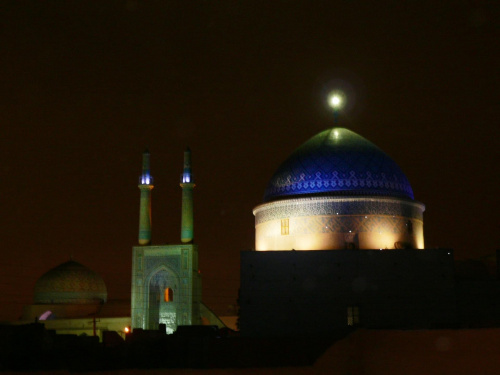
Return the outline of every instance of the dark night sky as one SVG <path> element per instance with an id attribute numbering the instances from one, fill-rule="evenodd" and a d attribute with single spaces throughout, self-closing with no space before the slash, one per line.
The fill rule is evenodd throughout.
<path id="1" fill-rule="evenodd" d="M 346 91 L 350 105 L 341 116 L 340 123 L 372 141 L 394 158 L 410 180 L 417 200 L 425 203 L 425 246 L 454 248 L 457 258 L 482 257 L 499 249 L 499 99 L 498 14 L 492 3 L 477 1 L 187 1 L 36 1 L 3 1 L 0 7 L 0 145 L 2 256 L 0 279 L 0 320 L 17 318 L 23 305 L 31 302 L 35 280 L 49 269 L 72 258 L 100 273 L 107 283 L 109 298 L 127 298 L 130 290 L 131 249 L 137 238 L 141 153 L 147 145 L 152 152 L 153 194 L 153 237 L 154 243 L 179 242 L 181 192 L 178 185 L 185 146 L 191 146 L 197 187 L 195 191 L 195 235 L 200 251 L 204 301 L 219 314 L 231 313 L 239 284 L 239 252 L 253 247 L 254 226 L 252 208 L 261 202 L 265 186 L 275 169 L 296 147 L 323 129 L 333 126 L 332 115 L 325 106 L 326 93 L 336 87 Z"/>

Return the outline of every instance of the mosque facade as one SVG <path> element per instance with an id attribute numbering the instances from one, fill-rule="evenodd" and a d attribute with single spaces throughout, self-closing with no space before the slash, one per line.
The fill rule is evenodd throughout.
<path id="1" fill-rule="evenodd" d="M 151 192 L 153 188 L 153 181 L 150 171 L 150 155 L 148 151 L 143 153 L 143 166 L 139 184 L 139 188 L 141 192 L 140 205 L 139 235 L 138 244 L 133 249 L 131 306 L 132 329 L 156 330 L 160 328 L 168 333 L 173 333 L 179 325 L 194 325 L 201 324 L 201 277 L 198 267 L 198 246 L 193 243 L 194 234 L 193 219 L 193 190 L 195 186 L 191 169 L 191 152 L 188 148 L 184 154 L 184 167 L 180 184 L 182 191 L 181 242 L 175 245 L 151 245 Z"/>

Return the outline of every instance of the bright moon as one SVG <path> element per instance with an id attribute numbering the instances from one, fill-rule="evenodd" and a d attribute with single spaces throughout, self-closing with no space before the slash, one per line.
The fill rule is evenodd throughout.
<path id="1" fill-rule="evenodd" d="M 331 107 L 335 109 L 339 108 L 342 103 L 342 99 L 340 95 L 336 94 L 331 94 L 329 97 L 329 103 Z"/>

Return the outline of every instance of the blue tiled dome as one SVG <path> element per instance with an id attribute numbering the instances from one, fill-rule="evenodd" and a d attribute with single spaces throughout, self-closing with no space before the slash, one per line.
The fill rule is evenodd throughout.
<path id="1" fill-rule="evenodd" d="M 382 196 L 414 199 L 412 189 L 407 178 L 395 162 L 379 148 L 361 136 L 345 128 L 333 128 L 324 131 L 313 137 L 301 146 L 280 166 L 271 179 L 266 189 L 264 202 L 279 200 L 295 196 L 315 195 L 349 196 Z"/>

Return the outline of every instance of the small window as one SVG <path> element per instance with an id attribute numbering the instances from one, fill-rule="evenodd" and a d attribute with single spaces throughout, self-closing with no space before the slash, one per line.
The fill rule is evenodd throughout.
<path id="1" fill-rule="evenodd" d="M 173 302 L 173 290 L 170 288 L 166 288 L 164 292 L 164 302 Z"/>
<path id="2" fill-rule="evenodd" d="M 360 320 L 359 317 L 359 307 L 357 306 L 351 306 L 347 307 L 347 325 L 350 326 L 355 326 L 359 325 Z"/>
<path id="3" fill-rule="evenodd" d="M 281 235 L 289 235 L 289 220 L 288 218 L 286 219 L 281 219 Z"/>

